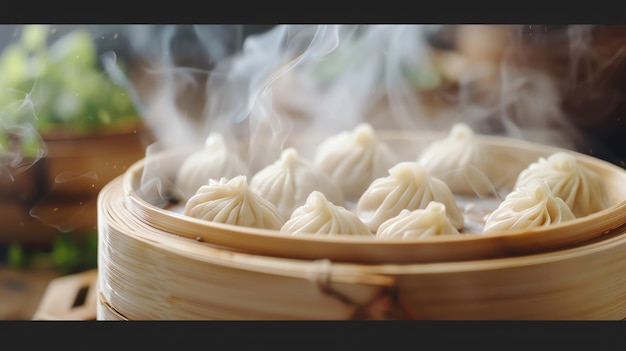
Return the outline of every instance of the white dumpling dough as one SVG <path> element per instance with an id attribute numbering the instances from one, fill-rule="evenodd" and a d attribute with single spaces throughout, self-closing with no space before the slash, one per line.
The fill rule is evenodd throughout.
<path id="1" fill-rule="evenodd" d="M 539 179 L 545 182 L 549 187 L 553 195 L 563 199 L 570 208 L 576 217 L 582 217 L 603 210 L 608 207 L 607 195 L 602 178 L 595 172 L 585 167 L 577 160 L 575 156 L 565 152 L 557 152 L 546 158 L 540 157 L 537 162 L 532 163 L 518 175 L 515 186 L 520 186 L 526 184 L 532 180 Z"/>
<path id="2" fill-rule="evenodd" d="M 473 130 L 468 126 L 462 123 L 456 123 L 451 129 L 448 135 L 444 138 L 433 142 L 419 154 L 417 162 L 425 168 L 428 173 L 445 182 L 454 193 L 461 194 L 484 196 L 495 195 L 500 184 L 495 184 L 489 170 L 489 157 L 484 146 L 477 142 Z"/>
<path id="3" fill-rule="evenodd" d="M 251 180 L 250 187 L 277 207 L 283 218 L 289 218 L 294 210 L 305 203 L 307 198 L 312 191 L 320 191 L 332 203 L 342 206 L 344 202 L 344 196 L 339 187 L 331 181 L 329 177 L 304 158 L 300 157 L 299 153 L 293 148 L 287 148 L 280 154 L 280 159 L 258 171 Z"/>
<path id="4" fill-rule="evenodd" d="M 506 196 L 506 198 L 500 204 L 487 218 L 483 229 L 483 233 L 488 234 L 496 234 L 508 231 L 530 229 L 562 223 L 576 218 L 574 214 L 569 207 L 561 198 L 554 196 L 547 184 L 541 180 L 535 179 L 517 188 Z"/>
<path id="5" fill-rule="evenodd" d="M 454 196 L 448 186 L 442 181 L 429 175 L 423 167 L 415 162 L 400 162 L 388 171 L 389 175 L 374 180 L 357 202 L 356 213 L 372 232 L 376 232 L 381 223 L 399 214 L 403 209 L 412 210 L 425 208 L 432 200 L 445 204 L 446 212 L 453 226 L 459 230 L 464 227 L 464 218 L 455 201 Z"/>
<path id="6" fill-rule="evenodd" d="M 280 231 L 287 234 L 294 235 L 304 234 L 317 236 L 328 235 L 345 235 L 373 237 L 373 235 L 364 223 L 353 213 L 341 206 L 335 205 L 326 199 L 324 195 L 318 191 L 313 191 L 308 197 L 305 204 L 294 210 L 291 216 L 285 223 Z"/>
<path id="7" fill-rule="evenodd" d="M 354 130 L 340 133 L 327 139 L 317 147 L 314 162 L 315 166 L 328 174 L 332 181 L 340 187 L 346 197 L 357 198 L 361 195 L 373 180 L 386 175 L 389 169 L 399 161 L 396 156 L 387 145 L 377 139 L 374 129 L 368 123 L 361 123 Z"/>
<path id="8" fill-rule="evenodd" d="M 462 235 L 451 223 L 446 212 L 446 205 L 432 200 L 425 209 L 408 210 L 404 209 L 398 215 L 387 220 L 380 225 L 376 234 L 376 238 L 387 239 L 418 239 L 428 237 L 443 235 Z"/>
<path id="9" fill-rule="evenodd" d="M 207 185 L 210 179 L 218 180 L 223 177 L 229 179 L 236 176 L 248 174 L 248 167 L 241 159 L 238 154 L 228 148 L 222 135 L 215 132 L 210 134 L 206 140 L 203 148 L 189 155 L 183 162 L 177 174 L 175 182 L 177 187 L 181 194 L 183 201 L 187 201 L 197 191 L 200 186 Z"/>
<path id="10" fill-rule="evenodd" d="M 196 193 L 186 203 L 183 214 L 192 217 L 205 220 L 227 224 L 265 229 L 279 230 L 284 223 L 284 219 L 273 204 L 251 190 L 248 185 L 246 176 L 237 176 L 229 180 L 223 177 L 219 181 L 211 179 L 208 184 L 200 187 Z"/>

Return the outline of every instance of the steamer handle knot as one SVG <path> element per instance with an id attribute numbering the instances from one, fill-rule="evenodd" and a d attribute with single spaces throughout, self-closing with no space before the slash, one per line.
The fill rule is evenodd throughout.
<path id="1" fill-rule="evenodd" d="M 342 303 L 355 309 L 349 319 L 352 320 L 415 320 L 420 319 L 417 315 L 401 298 L 398 292 L 395 278 L 388 276 L 379 276 L 367 275 L 368 279 L 362 279 L 364 284 L 380 286 L 380 289 L 369 299 L 362 303 L 359 303 L 347 295 L 333 288 L 331 276 L 332 272 L 331 261 L 327 259 L 322 259 L 314 261 L 314 268 L 312 271 L 312 280 L 321 292 L 338 300 Z"/>

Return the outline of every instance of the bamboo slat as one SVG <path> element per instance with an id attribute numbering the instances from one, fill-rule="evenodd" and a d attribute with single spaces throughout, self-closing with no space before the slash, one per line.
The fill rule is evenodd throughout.
<path id="1" fill-rule="evenodd" d="M 328 258 L 334 261 L 373 263 L 380 262 L 398 263 L 417 262 L 439 262 L 517 256 L 543 252 L 575 246 L 622 229 L 626 222 L 626 171 L 610 163 L 579 153 L 568 151 L 575 155 L 578 161 L 601 175 L 604 179 L 608 192 L 610 207 L 605 210 L 564 223 L 528 230 L 519 230 L 500 235 L 440 236 L 416 240 L 389 241 L 375 240 L 365 237 L 338 236 L 330 237 L 291 237 L 274 231 L 216 223 L 185 216 L 181 213 L 168 209 L 166 204 L 158 203 L 161 196 L 166 196 L 178 163 L 186 151 L 169 151 L 154 155 L 148 160 L 144 159 L 132 165 L 124 175 L 124 188 L 130 202 L 126 208 L 140 220 L 165 231 L 242 251 L 271 256 L 306 259 Z M 510 178 L 508 186 L 512 187 L 518 173 L 541 156 L 546 156 L 563 149 L 500 137 L 482 136 L 479 140 L 486 145 L 493 159 L 509 161 L 509 165 L 502 167 L 502 177 Z M 414 159 L 419 151 L 410 147 L 411 140 L 418 139 L 422 145 L 433 136 L 417 136 L 413 133 L 393 133 L 380 135 L 404 159 Z M 142 178 L 146 168 L 163 170 L 161 182 L 147 182 Z M 474 203 L 490 203 L 492 207 L 498 204 L 491 199 L 474 198 Z"/>
<path id="2" fill-rule="evenodd" d="M 101 300 L 107 302 L 108 309 L 98 308 L 98 319 L 121 319 L 138 320 L 167 319 L 263 320 L 393 319 L 622 319 L 626 317 L 626 277 L 622 274 L 626 266 L 626 233 L 618 233 L 597 242 L 569 249 L 518 257 L 452 262 L 389 264 L 366 264 L 270 257 L 234 251 L 156 229 L 138 221 L 126 211 L 120 178 L 106 186 L 101 195 L 99 266 L 99 283 Z"/>
<path id="3" fill-rule="evenodd" d="M 98 196 L 99 259 L 98 266 L 98 319 L 125 320 L 161 319 L 270 320 L 425 319 L 626 319 L 626 249 L 626 174 L 622 169 L 591 157 L 574 153 L 578 160 L 601 175 L 609 189 L 610 207 L 597 213 L 555 226 L 492 236 L 440 237 L 425 240 L 383 241 L 346 237 L 291 237 L 272 231 L 226 225 L 186 217 L 159 201 L 159 196 L 168 193 L 167 184 L 181 159 L 181 151 L 166 151 L 135 164 L 124 174 L 105 186 Z M 539 157 L 561 150 L 497 137 L 481 138 L 500 157 L 519 162 L 506 170 L 520 170 Z M 163 176 L 161 186 L 145 187 L 144 167 L 162 167 Z M 387 139 L 408 158 L 414 157 L 407 147 L 411 145 L 411 135 L 394 134 Z"/>

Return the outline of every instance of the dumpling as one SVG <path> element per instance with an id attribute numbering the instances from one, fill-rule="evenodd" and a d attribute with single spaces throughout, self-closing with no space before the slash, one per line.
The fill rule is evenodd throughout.
<path id="1" fill-rule="evenodd" d="M 248 174 L 248 167 L 241 159 L 238 154 L 228 148 L 221 134 L 214 132 L 209 135 L 203 148 L 189 155 L 183 162 L 177 174 L 175 182 L 177 187 L 180 192 L 181 200 L 186 201 L 193 195 L 194 195 L 200 186 L 207 185 L 210 179 L 218 180 L 223 177 L 229 179 L 236 176 Z"/>
<path id="2" fill-rule="evenodd" d="M 314 160 L 314 165 L 330 176 L 331 180 L 340 187 L 346 197 L 357 199 L 365 190 L 373 180 L 386 175 L 388 170 L 399 161 L 396 156 L 387 145 L 378 140 L 372 127 L 366 123 L 362 123 L 351 132 L 343 132 L 326 140 L 318 146 Z"/>
<path id="3" fill-rule="evenodd" d="M 443 139 L 434 141 L 419 154 L 417 161 L 430 174 L 444 181 L 455 194 L 476 195 L 483 197 L 495 195 L 499 184 L 495 184 L 488 172 L 489 160 L 483 146 L 476 141 L 474 131 L 468 126 L 457 122 L 451 129 L 448 135 Z"/>
<path id="4" fill-rule="evenodd" d="M 593 171 L 585 167 L 571 154 L 564 152 L 557 152 L 546 158 L 540 157 L 537 162 L 532 163 L 518 175 L 515 187 L 523 185 L 534 179 L 541 179 L 548 185 L 553 195 L 563 199 L 570 208 L 576 217 L 582 217 L 602 210 L 608 207 L 608 203 L 606 191 L 601 177 Z"/>
<path id="5" fill-rule="evenodd" d="M 317 236 L 324 235 L 361 235 L 369 237 L 373 237 L 373 235 L 364 223 L 353 213 L 341 206 L 335 205 L 326 199 L 326 198 L 320 191 L 312 191 L 308 197 L 305 204 L 294 210 L 291 216 L 285 223 L 280 231 L 291 235 L 308 234 Z"/>
<path id="6" fill-rule="evenodd" d="M 280 159 L 262 169 L 255 174 L 251 180 L 250 187 L 266 199 L 273 203 L 278 209 L 283 218 L 289 218 L 296 208 L 304 204 L 309 194 L 316 190 L 324 194 L 327 199 L 337 205 L 344 205 L 344 196 L 338 186 L 334 184 L 326 174 L 314 167 L 314 165 L 305 159 L 300 157 L 299 153 L 293 148 L 287 148 L 280 154 Z"/>
<path id="7" fill-rule="evenodd" d="M 483 233 L 488 234 L 495 234 L 513 230 L 521 230 L 557 224 L 577 218 L 566 203 L 561 198 L 554 196 L 549 187 L 548 184 L 538 179 L 535 179 L 513 190 L 487 218 L 483 229 Z"/>
<path id="8" fill-rule="evenodd" d="M 376 232 L 381 223 L 399 214 L 403 209 L 412 210 L 425 208 L 432 200 L 445 204 L 446 212 L 453 226 L 459 230 L 464 227 L 464 217 L 456 204 L 454 196 L 448 186 L 442 181 L 429 175 L 423 167 L 415 162 L 400 162 L 388 171 L 389 175 L 374 180 L 359 199 L 357 203 L 356 213 L 372 232 Z"/>
<path id="9" fill-rule="evenodd" d="M 211 179 L 208 184 L 200 187 L 196 193 L 186 203 L 183 214 L 192 217 L 220 223 L 249 227 L 279 230 L 284 223 L 284 219 L 273 204 L 250 189 L 248 185 L 246 176 L 237 176 L 231 179 L 222 178 L 218 181 Z"/>
<path id="10" fill-rule="evenodd" d="M 446 212 L 446 205 L 432 200 L 425 209 L 420 209 L 412 210 L 403 209 L 398 215 L 387 220 L 380 225 L 376 234 L 376 238 L 389 239 L 417 239 L 427 237 L 443 235 L 462 235 L 451 223 Z"/>

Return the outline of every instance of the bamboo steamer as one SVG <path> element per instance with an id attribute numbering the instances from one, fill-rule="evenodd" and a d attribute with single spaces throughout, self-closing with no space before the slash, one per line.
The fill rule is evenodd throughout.
<path id="1" fill-rule="evenodd" d="M 152 205 L 160 201 L 157 197 L 167 193 L 166 184 L 170 183 L 189 149 L 162 152 L 152 156 L 147 164 L 145 160 L 135 163 L 124 175 L 124 187 L 130 202 L 128 210 L 139 219 L 159 229 L 194 239 L 228 247 L 234 250 L 277 257 L 308 259 L 326 258 L 335 261 L 372 263 L 405 263 L 446 261 L 503 257 L 540 252 L 582 244 L 599 236 L 609 234 L 626 222 L 626 173 L 619 167 L 592 157 L 572 152 L 580 163 L 599 173 L 604 179 L 609 192 L 610 209 L 575 220 L 530 231 L 518 231 L 503 235 L 477 236 L 441 236 L 417 240 L 389 241 L 377 241 L 361 237 L 292 237 L 273 231 L 219 224 L 188 217 L 162 206 Z M 484 155 L 507 163 L 502 168 L 502 176 L 509 182 L 503 186 L 511 189 L 518 173 L 541 156 L 547 156 L 562 149 L 502 137 L 480 136 L 479 140 L 490 154 Z M 411 133 L 379 133 L 379 137 L 389 145 L 402 160 L 414 160 L 424 146 L 440 136 Z M 153 181 L 150 186 L 141 186 L 145 167 L 159 167 L 164 180 L 161 185 Z M 305 150 L 309 149 L 306 144 L 316 144 L 316 138 L 300 139 L 293 146 Z M 476 203 L 492 201 L 492 207 L 498 204 L 491 199 L 473 199 Z"/>
<path id="2" fill-rule="evenodd" d="M 123 175 L 108 183 L 98 195 L 99 256 L 99 297 L 98 319 L 132 320 L 143 319 L 289 320 L 346 319 L 624 319 L 626 315 L 626 277 L 622 273 L 626 266 L 626 171 L 609 163 L 573 152 L 579 161 L 601 175 L 610 191 L 610 208 L 560 225 L 499 235 L 448 237 L 393 242 L 354 238 L 290 237 L 271 231 L 219 224 L 187 217 L 154 202 L 154 189 L 143 188 L 141 177 L 145 167 L 163 166 L 163 177 L 171 179 L 188 149 L 165 151 L 136 163 Z M 565 150 L 502 137 L 480 136 L 492 156 L 507 159 L 511 186 L 519 172 L 539 157 Z M 403 160 L 415 159 L 421 148 L 440 136 L 402 132 L 379 133 Z M 317 143 L 315 139 L 298 138 L 298 143 Z"/>

